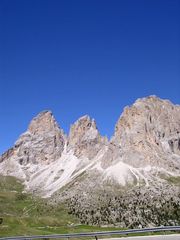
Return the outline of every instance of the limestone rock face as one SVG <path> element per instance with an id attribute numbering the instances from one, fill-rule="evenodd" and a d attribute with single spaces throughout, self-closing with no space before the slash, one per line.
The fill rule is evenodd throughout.
<path id="1" fill-rule="evenodd" d="M 78 217 L 79 217 L 82 223 L 99 224 L 118 224 L 122 227 L 154 226 L 171 224 L 176 225 L 180 224 L 179 217 L 180 204 L 180 105 L 174 105 L 167 100 L 162 100 L 154 96 L 139 99 L 131 106 L 125 108 L 116 125 L 114 134 L 110 141 L 100 135 L 97 128 L 95 121 L 88 116 L 83 116 L 72 125 L 68 138 L 59 127 L 51 112 L 45 111 L 41 113 L 31 121 L 27 131 L 16 141 L 15 145 L 0 157 L 0 174 L 15 176 L 23 180 L 27 191 L 31 191 L 44 197 L 51 197 L 56 201 L 64 201 L 69 202 L 69 210 Z"/>
<path id="2" fill-rule="evenodd" d="M 52 114 L 49 110 L 42 112 L 36 117 L 32 120 L 27 131 L 23 134 L 20 137 L 16 142 L 14 148 L 6 153 L 5 152 L 6 158 L 13 157 L 22 165 L 26 165 L 29 163 L 38 164 L 36 163 L 48 164 L 60 157 L 62 152 L 64 148 L 65 140 L 65 136 L 63 132 L 59 127 Z M 7 154 L 11 154 L 8 157 Z"/>
<path id="3" fill-rule="evenodd" d="M 28 129 L 29 132 L 34 135 L 42 135 L 46 133 L 57 132 L 60 130 L 58 125 L 51 111 L 44 111 L 40 113 L 30 122 Z"/>
<path id="4" fill-rule="evenodd" d="M 100 135 L 94 120 L 87 115 L 80 118 L 71 126 L 68 138 L 59 127 L 50 111 L 44 111 L 32 120 L 26 132 L 20 136 L 13 147 L 3 154 L 0 158 L 0 174 L 17 176 L 19 178 L 24 179 L 27 189 L 41 191 L 41 195 L 46 196 L 50 196 L 61 188 L 65 189 L 71 182 L 72 190 L 68 191 L 67 195 L 82 191 L 82 195 L 88 187 L 98 192 L 100 187 L 104 189 L 116 187 L 139 186 L 142 184 L 148 186 L 159 183 L 163 185 L 167 178 L 180 176 L 180 106 L 174 105 L 167 100 L 162 100 L 154 96 L 139 99 L 131 106 L 125 108 L 116 125 L 114 134 L 110 141 Z"/>
<path id="5" fill-rule="evenodd" d="M 164 139 L 171 140 L 175 137 L 180 137 L 180 106 L 173 105 L 170 101 L 166 100 L 162 100 L 154 96 L 151 96 L 147 98 L 139 99 L 130 107 L 126 107 L 122 115 L 116 124 L 115 133 L 113 141 L 120 144 L 123 148 L 128 143 L 133 145 L 134 144 L 140 143 L 140 141 L 147 141 L 151 142 L 151 144 L 159 146 Z M 177 144 L 173 144 L 173 149 L 168 149 L 174 151 L 174 153 L 180 154 L 180 149 Z"/>
<path id="6" fill-rule="evenodd" d="M 85 115 L 76 121 L 71 127 L 69 136 L 68 141 L 68 146 L 69 148 L 74 150 L 74 154 L 78 157 L 82 157 L 83 156 L 89 158 L 87 159 L 91 159 L 97 155 L 98 153 L 108 141 L 105 137 L 101 137 L 99 133 L 94 119 L 91 119 L 89 116 Z"/>
<path id="7" fill-rule="evenodd" d="M 106 154 L 111 156 L 104 156 L 105 167 L 118 159 L 135 167 L 145 167 L 149 166 L 154 167 L 162 167 L 166 169 L 180 172 L 180 106 L 176 106 L 166 100 L 162 100 L 154 96 L 151 96 L 147 98 L 139 99 L 130 107 L 125 108 L 115 127 L 115 133 L 110 143 L 109 150 Z"/>
<path id="8" fill-rule="evenodd" d="M 3 161 L 8 159 L 12 157 L 13 156 L 15 151 L 13 150 L 15 150 L 13 147 L 9 149 L 3 154 L 2 155 L 1 157 L 0 155 L 0 163 L 3 162 Z"/>

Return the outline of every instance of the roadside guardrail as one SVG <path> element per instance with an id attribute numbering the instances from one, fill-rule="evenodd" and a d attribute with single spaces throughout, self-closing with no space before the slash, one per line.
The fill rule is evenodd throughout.
<path id="1" fill-rule="evenodd" d="M 0 240 L 22 240 L 41 239 L 63 239 L 63 238 L 67 239 L 72 238 L 89 237 L 93 237 L 97 240 L 99 236 L 100 237 L 103 236 L 122 235 L 126 235 L 134 233 L 146 233 L 157 232 L 176 231 L 180 231 L 180 226 L 167 226 L 165 227 L 146 228 L 140 229 L 121 230 L 110 231 L 94 232 L 75 233 L 69 234 L 61 234 L 43 235 L 25 236 L 18 236 L 6 237 L 0 238 Z"/>

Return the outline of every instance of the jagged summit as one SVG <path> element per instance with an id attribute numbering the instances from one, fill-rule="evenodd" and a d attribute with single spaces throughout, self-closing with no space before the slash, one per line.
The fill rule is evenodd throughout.
<path id="1" fill-rule="evenodd" d="M 68 136 L 66 136 L 56 121 L 51 111 L 44 111 L 37 115 L 30 123 L 27 131 L 16 141 L 15 145 L 0 158 L 0 173 L 7 175 L 14 175 L 28 182 L 27 186 L 31 189 L 40 189 L 46 196 L 48 191 L 50 195 L 85 171 L 88 177 L 84 181 L 84 185 L 88 184 L 89 178 L 93 178 L 97 173 L 96 180 L 104 185 L 108 182 L 114 181 L 118 184 L 123 185 L 144 182 L 148 185 L 150 181 L 155 178 L 159 182 L 159 173 L 175 175 L 180 175 L 180 106 L 174 105 L 169 100 L 163 100 L 155 96 L 148 97 L 139 99 L 131 106 L 125 108 L 116 125 L 114 134 L 110 142 L 106 138 L 101 136 L 97 128 L 95 120 L 86 115 L 81 117 L 72 125 Z"/>
<path id="2" fill-rule="evenodd" d="M 71 126 L 68 140 L 69 147 L 74 149 L 75 155 L 79 157 L 84 156 L 90 159 L 94 157 L 100 150 L 105 140 L 103 137 L 101 137 L 99 132 L 97 128 L 95 120 L 90 118 L 88 115 L 84 115 L 86 116 L 81 117 Z"/>
<path id="3" fill-rule="evenodd" d="M 116 125 L 115 130 L 115 135 L 119 133 L 123 128 L 130 129 L 136 125 L 137 121 L 141 122 L 141 126 L 138 127 L 143 128 L 145 129 L 145 125 L 146 123 L 146 127 L 151 124 L 151 126 L 153 125 L 158 128 L 161 127 L 157 124 L 159 123 L 160 124 L 162 128 L 167 127 L 169 128 L 169 131 L 172 131 L 172 124 L 177 126 L 173 128 L 179 129 L 180 110 L 180 106 L 176 105 L 174 105 L 168 100 L 163 100 L 155 96 L 152 96 L 148 97 L 136 100 L 136 101 L 133 105 L 129 107 L 125 107 L 125 108 Z M 165 120 L 167 121 L 162 121 Z"/>
<path id="4" fill-rule="evenodd" d="M 95 119 L 93 119 L 88 115 L 86 114 L 80 117 L 79 118 L 75 123 L 77 122 L 84 121 L 84 120 L 91 121 Z"/>
<path id="5" fill-rule="evenodd" d="M 160 101 L 158 102 L 166 101 L 170 101 L 168 100 L 159 98 L 158 96 L 154 95 L 149 95 L 149 96 L 141 98 L 139 98 L 134 102 L 137 103 L 135 102 L 140 102 L 147 101 L 145 102 L 154 101 Z"/>
<path id="6" fill-rule="evenodd" d="M 172 105 L 173 105 L 177 106 L 176 105 L 172 103 L 169 99 L 163 99 L 155 95 L 149 95 L 149 96 L 141 98 L 139 98 L 135 101 L 134 105 L 135 104 L 139 102 L 141 103 L 142 102 L 151 103 L 155 102 L 153 103 L 159 103 L 157 102 L 162 103 L 168 103 Z"/>
<path id="7" fill-rule="evenodd" d="M 28 129 L 28 131 L 32 133 L 33 134 L 43 134 L 45 132 L 49 132 L 54 130 L 58 128 L 59 128 L 58 124 L 55 119 L 52 112 L 48 110 L 40 112 L 36 117 L 32 118 L 34 119 L 30 122 Z"/>
<path id="8" fill-rule="evenodd" d="M 163 221 L 158 217 L 164 213 L 164 204 L 169 207 L 170 202 L 172 209 L 179 204 L 179 198 L 180 188 L 175 184 L 180 178 L 180 105 L 173 105 L 169 100 L 163 100 L 155 96 L 150 96 L 145 98 L 139 99 L 131 106 L 125 108 L 117 122 L 114 134 L 109 142 L 106 138 L 101 136 L 97 128 L 95 120 L 86 115 L 80 118 L 72 125 L 68 136 L 65 135 L 55 119 L 51 111 L 44 111 L 37 115 L 30 123 L 27 131 L 19 137 L 14 146 L 6 152 L 0 158 L 0 174 L 15 176 L 23 181 L 26 187 L 26 191 L 31 191 L 44 197 L 48 197 L 52 196 L 57 201 L 63 201 L 70 202 L 69 206 L 73 213 L 78 215 L 83 223 L 94 223 L 97 218 L 97 223 L 109 224 L 109 218 L 114 222 L 119 221 L 121 226 L 139 226 L 139 222 L 144 226 L 155 224 L 170 224 Z M 148 206 L 149 205 L 147 215 L 141 206 Z M 173 215 L 172 219 L 174 224 L 178 223 L 173 220 L 179 217 Z M 149 211 L 152 212 L 150 219 L 149 215 Z M 159 212 L 151 210 L 156 208 Z M 163 202 L 158 200 L 163 197 Z M 97 213 L 97 215 L 92 215 L 92 212 Z M 155 202 L 150 199 L 156 199 Z M 140 206 L 137 210 L 134 208 Z"/>
<path id="9" fill-rule="evenodd" d="M 81 117 L 72 125 L 71 126 L 69 135 L 70 143 L 71 141 L 73 142 L 77 141 L 77 138 L 81 138 L 85 135 L 87 131 L 95 130 L 96 134 L 98 134 L 98 132 L 95 120 L 90 118 L 88 115 L 86 115 Z"/>
<path id="10" fill-rule="evenodd" d="M 11 152 L 13 152 L 11 158 L 15 159 L 14 163 L 16 162 L 23 166 L 29 164 L 45 163 L 46 164 L 51 162 L 55 160 L 60 157 L 65 145 L 66 137 L 64 134 L 62 129 L 60 129 L 51 111 L 43 111 L 36 116 L 32 119 L 26 132 L 22 134 L 19 138 L 15 143 L 14 147 L 12 148 Z"/>
<path id="11" fill-rule="evenodd" d="M 123 161 L 127 162 L 136 167 L 152 165 L 166 168 L 170 170 L 170 166 L 179 170 L 180 170 L 180 162 L 175 158 L 178 154 L 180 157 L 180 147 L 178 147 L 180 139 L 180 106 L 175 106 L 169 101 L 160 99 L 154 96 L 149 97 L 137 100 L 131 107 L 126 107 L 123 112 L 117 123 L 115 128 L 115 132 L 114 136 L 112 140 L 113 144 L 120 146 L 123 150 Z M 176 154 L 176 156 L 172 156 L 171 153 Z"/>
<path id="12" fill-rule="evenodd" d="M 46 115 L 53 116 L 53 114 L 51 110 L 47 109 L 46 109 L 44 110 L 43 110 L 40 112 L 33 118 L 34 120 L 42 117 Z"/>

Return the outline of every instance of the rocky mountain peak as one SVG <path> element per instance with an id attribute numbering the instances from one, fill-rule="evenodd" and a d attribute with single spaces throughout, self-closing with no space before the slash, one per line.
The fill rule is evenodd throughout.
<path id="1" fill-rule="evenodd" d="M 142 102 L 146 102 L 147 104 L 150 103 L 148 104 L 155 103 L 159 103 L 157 102 L 161 103 L 165 101 L 168 101 L 169 103 L 169 100 L 166 100 L 162 99 L 155 95 L 151 95 L 146 97 L 140 98 L 139 98 L 136 100 L 134 104 L 140 102 L 141 103 Z"/>
<path id="2" fill-rule="evenodd" d="M 44 133 L 53 131 L 58 128 L 58 125 L 51 111 L 43 111 L 40 113 L 35 117 L 33 119 L 30 123 L 28 130 L 31 134 L 35 135 L 36 134 L 44 134 Z"/>
<path id="3" fill-rule="evenodd" d="M 97 128 L 95 120 L 90 118 L 87 114 L 77 120 L 71 127 L 70 129 L 69 138 L 68 144 L 70 148 L 73 148 L 76 156 L 82 156 L 82 155 L 86 157 L 91 158 L 95 156 L 102 146 L 103 143 L 104 145 L 105 139 L 101 137 L 99 132 Z"/>
<path id="4" fill-rule="evenodd" d="M 125 128 L 128 134 L 128 131 L 133 130 L 135 135 L 140 134 L 143 132 L 147 133 L 156 129 L 159 133 L 162 132 L 162 135 L 168 135 L 168 136 L 172 134 L 172 132 L 177 133 L 180 126 L 179 119 L 180 121 L 180 106 L 174 105 L 168 100 L 163 100 L 155 96 L 150 96 L 146 98 L 139 99 L 131 106 L 125 108 L 116 125 L 115 130 L 115 136 L 119 137 Z"/>
<path id="5" fill-rule="evenodd" d="M 94 138 L 99 134 L 97 128 L 96 124 L 93 118 L 92 120 L 88 115 L 86 115 L 80 118 L 71 126 L 70 131 L 69 138 L 69 142 L 72 144 L 74 144 L 83 138 L 90 137 L 91 139 Z"/>
<path id="6" fill-rule="evenodd" d="M 150 96 L 150 97 L 139 99 L 131 106 L 125 108 L 116 125 L 114 137 L 112 139 L 113 144 L 120 147 L 123 151 L 123 160 L 130 163 L 135 166 L 152 165 L 154 164 L 160 166 L 164 165 L 168 165 L 170 161 L 165 160 L 165 155 L 172 154 L 180 155 L 180 106 L 174 105 L 169 101 L 160 99 L 155 96 Z M 179 168 L 179 161 L 175 161 L 174 164 Z M 171 165 L 172 167 L 172 160 Z"/>
<path id="7" fill-rule="evenodd" d="M 158 182 L 163 184 L 162 176 L 167 177 L 180 175 L 180 106 L 174 105 L 169 100 L 162 100 L 155 96 L 139 99 L 131 106 L 125 108 L 116 125 L 115 133 L 110 142 L 105 138 L 101 136 L 96 126 L 96 122 L 87 115 L 80 118 L 71 126 L 69 136 L 66 137 L 54 118 L 52 112 L 45 111 L 37 115 L 31 122 L 27 131 L 21 135 L 13 147 L 6 152 L 0 159 L 0 174 L 17 176 L 18 178 L 25 179 L 25 183 L 28 189 L 33 190 L 41 191 L 45 196 L 49 196 L 67 184 L 71 182 L 73 191 L 67 191 L 67 195 L 74 192 L 85 191 L 90 187 L 98 191 L 100 182 L 103 188 L 110 186 L 141 185 L 147 186 Z"/>
<path id="8" fill-rule="evenodd" d="M 9 153 L 7 158 L 12 158 L 16 160 L 20 165 L 35 164 L 48 164 L 54 161 L 60 157 L 63 151 L 66 139 L 66 137 L 63 132 L 59 127 L 51 111 L 43 111 L 33 118 L 29 125 L 28 130 L 19 137 L 11 151 L 11 156 Z M 4 156 L 8 155 L 5 152 Z"/>

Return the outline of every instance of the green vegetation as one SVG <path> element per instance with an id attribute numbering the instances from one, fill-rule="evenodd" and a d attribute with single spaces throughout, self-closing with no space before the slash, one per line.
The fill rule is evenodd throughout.
<path id="1" fill-rule="evenodd" d="M 21 182 L 16 179 L 12 177 L 6 177 L 0 176 L 0 219 L 2 222 L 2 224 L 0 220 L 0 237 L 9 236 L 26 235 L 30 235 L 51 234 L 58 233 L 62 234 L 65 233 L 102 231 L 117 230 L 119 228 L 111 227 L 102 227 L 79 224 L 79 220 L 75 216 L 68 214 L 68 210 L 64 204 L 58 205 L 52 205 L 49 201 L 45 199 L 41 199 L 32 195 L 23 192 L 23 186 Z M 88 238 L 84 238 L 84 240 L 88 240 Z M 119 237 L 118 235 L 113 237 Z M 140 235 L 138 234 L 132 234 L 135 235 Z"/>
<path id="2" fill-rule="evenodd" d="M 116 228 L 103 228 L 92 226 L 80 225 L 78 220 L 73 216 L 68 214 L 68 210 L 66 208 L 64 204 L 58 205 L 54 205 L 50 204 L 47 200 L 38 198 L 30 194 L 23 193 L 23 186 L 20 181 L 12 177 L 6 177 L 0 176 L 0 216 L 3 220 L 2 224 L 0 224 L 0 237 L 7 236 L 20 235 L 45 234 L 62 233 L 66 233 L 94 231 L 106 231 L 111 230 Z"/>
<path id="3" fill-rule="evenodd" d="M 168 176 L 164 174 L 159 174 L 159 177 L 167 181 L 169 185 L 170 184 L 173 185 L 180 186 L 180 176 Z"/>
<path id="4" fill-rule="evenodd" d="M 168 182 L 178 186 L 180 186 L 180 176 L 175 177 L 171 176 L 171 177 L 165 179 L 168 181 Z"/>

